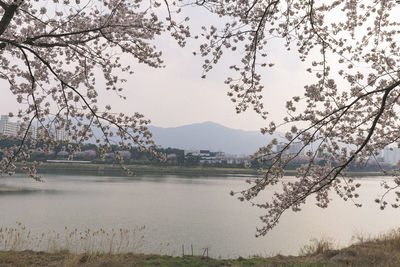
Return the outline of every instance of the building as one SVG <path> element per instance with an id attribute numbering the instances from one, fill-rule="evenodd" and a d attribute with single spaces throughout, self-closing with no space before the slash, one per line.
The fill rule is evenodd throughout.
<path id="1" fill-rule="evenodd" d="M 11 122 L 8 115 L 1 115 L 0 120 L 0 134 L 13 137 L 19 137 L 19 133 L 18 133 L 21 128 L 21 124 L 22 125 L 19 121 L 17 122 Z M 31 125 L 30 129 L 29 127 L 29 131 L 31 134 L 31 138 L 37 139 L 36 138 L 36 132 L 35 127 Z"/>
<path id="2" fill-rule="evenodd" d="M 206 163 L 213 164 L 217 163 L 234 164 L 249 163 L 251 160 L 249 156 L 228 156 L 223 152 L 219 151 L 215 152 L 208 150 L 185 150 L 184 152 L 185 158 L 190 157 L 188 156 L 198 157 L 200 163 Z"/>
<path id="3" fill-rule="evenodd" d="M 73 141 L 71 136 L 68 131 L 67 131 L 63 129 L 57 129 L 54 127 L 52 127 L 48 130 L 47 130 L 42 127 L 38 127 L 37 134 L 40 136 L 44 134 L 45 136 L 50 135 L 50 138 L 54 139 L 54 140 L 62 142 L 64 141 L 68 142 L 72 142 Z"/>
<path id="4" fill-rule="evenodd" d="M 72 142 L 72 139 L 69 133 L 63 129 L 57 129 L 55 130 L 54 131 L 54 136 L 57 141 L 65 141 Z"/>
<path id="5" fill-rule="evenodd" d="M 18 137 L 22 138 L 23 137 L 24 133 L 21 134 L 22 136 L 19 136 L 18 132 L 20 131 L 21 127 L 23 124 L 20 122 L 12 122 L 10 121 L 10 117 L 7 115 L 1 115 L 0 118 L 0 134 L 7 136 L 14 137 Z M 53 138 L 58 141 L 64 141 L 71 142 L 73 141 L 69 132 L 64 129 L 55 129 L 55 127 L 51 127 L 51 131 L 48 131 L 52 138 Z M 36 139 L 39 135 L 45 131 L 42 127 L 37 127 L 37 128 L 32 125 L 29 129 L 30 134 L 31 132 L 31 138 Z M 26 127 L 27 125 L 25 122 L 24 126 Z"/>
<path id="6" fill-rule="evenodd" d="M 400 159 L 400 149 L 397 147 L 385 147 L 383 153 L 383 158 L 385 163 L 390 163 L 388 164 L 396 165 L 399 163 Z"/>
<path id="7" fill-rule="evenodd" d="M 11 136 L 16 136 L 18 135 L 19 123 L 11 122 L 9 120 L 9 116 L 7 115 L 1 115 L 0 124 L 0 133 L 4 135 Z"/>

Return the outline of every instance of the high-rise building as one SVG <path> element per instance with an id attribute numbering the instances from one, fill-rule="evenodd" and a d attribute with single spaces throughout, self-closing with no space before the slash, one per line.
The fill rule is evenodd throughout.
<path id="1" fill-rule="evenodd" d="M 19 127 L 19 123 L 10 122 L 9 120 L 9 116 L 7 115 L 1 115 L 0 124 L 0 133 L 4 135 L 13 136 L 17 136 L 17 134 Z"/>
<path id="2" fill-rule="evenodd" d="M 69 133 L 63 129 L 57 129 L 53 131 L 55 132 L 54 136 L 57 141 L 65 141 L 72 142 L 72 139 Z"/>
<path id="3" fill-rule="evenodd" d="M 11 122 L 8 115 L 1 115 L 0 120 L 0 134 L 2 134 L 8 136 L 18 137 L 19 134 L 18 133 L 20 129 L 21 125 L 21 123 L 19 122 Z M 29 129 L 30 134 L 31 132 L 31 138 L 36 138 L 36 131 L 34 126 L 32 126 Z"/>
<path id="4" fill-rule="evenodd" d="M 388 148 L 390 147 L 385 147 L 384 150 L 383 154 L 384 162 L 392 164 L 396 164 L 397 165 L 400 161 L 400 149 L 396 147 Z"/>
<path id="5" fill-rule="evenodd" d="M 37 134 L 40 136 L 47 136 L 54 140 L 58 141 L 62 141 L 73 142 L 72 138 L 68 131 L 67 131 L 64 129 L 57 129 L 57 128 L 53 126 L 46 130 L 46 129 L 42 127 L 38 127 Z"/>

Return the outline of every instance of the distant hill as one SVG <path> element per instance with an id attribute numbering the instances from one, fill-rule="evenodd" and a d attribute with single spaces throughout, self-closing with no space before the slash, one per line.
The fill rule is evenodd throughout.
<path id="1" fill-rule="evenodd" d="M 207 121 L 208 122 L 198 123 L 176 127 L 165 128 L 154 126 L 149 126 L 149 129 L 153 135 L 153 139 L 157 145 L 167 149 L 168 147 L 175 148 L 184 149 L 220 151 L 230 154 L 240 154 L 250 155 L 256 152 L 259 147 L 267 145 L 271 141 L 272 137 L 269 135 L 263 135 L 258 131 L 247 131 L 229 128 L 213 122 Z M 102 134 L 100 130 L 95 127 L 93 130 L 96 136 L 101 136 Z M 117 143 L 119 139 L 114 134 L 114 137 L 108 138 L 113 142 Z M 95 143 L 95 138 L 89 139 L 89 143 Z M 274 136 L 279 140 L 282 139 L 278 135 Z M 116 132 L 113 127 L 111 131 Z"/>
<path id="2" fill-rule="evenodd" d="M 197 123 L 183 126 L 166 128 L 151 126 L 149 128 L 153 135 L 153 138 L 157 145 L 159 145 L 165 148 L 170 147 L 184 149 L 194 149 L 196 150 L 203 149 L 215 151 L 222 151 L 229 154 L 244 154 L 248 155 L 256 152 L 259 147 L 267 144 L 272 139 L 271 136 L 263 135 L 257 131 L 246 131 L 229 128 L 213 122 L 208 121 L 201 123 Z"/>

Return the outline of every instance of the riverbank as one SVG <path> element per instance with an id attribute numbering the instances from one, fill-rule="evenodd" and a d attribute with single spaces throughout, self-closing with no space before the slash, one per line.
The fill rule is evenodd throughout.
<path id="1" fill-rule="evenodd" d="M 71 253 L 67 250 L 57 251 L 52 253 L 44 252 L 37 252 L 29 250 L 21 251 L 0 251 L 0 266 L 400 266 L 400 230 L 397 229 L 373 238 L 370 237 L 358 236 L 355 244 L 336 250 L 332 243 L 326 240 L 313 240 L 310 244 L 303 247 L 300 251 L 298 256 L 286 256 L 278 255 L 271 257 L 258 257 L 230 259 L 218 259 L 201 256 L 186 255 L 181 257 L 176 257 L 164 255 L 125 253 Z"/>
<path id="2" fill-rule="evenodd" d="M 26 251 L 0 251 L 0 266 L 400 266 L 400 240 L 398 231 L 394 232 L 373 240 L 359 240 L 358 243 L 339 250 L 333 248 L 326 242 L 320 241 L 304 248 L 302 256 L 283 256 L 279 255 L 267 258 L 257 257 L 245 259 L 240 257 L 237 259 L 216 259 L 199 256 L 192 256 L 176 257 L 160 255 L 149 255 L 128 253 L 124 254 L 75 254 L 64 251 L 53 253 Z"/>
<path id="3" fill-rule="evenodd" d="M 258 170 L 241 168 L 228 168 L 206 167 L 188 167 L 176 166 L 142 165 L 123 165 L 127 168 L 132 171 L 134 175 L 144 175 L 148 174 L 155 175 L 176 175 L 199 176 L 211 176 L 240 175 L 256 175 Z M 69 175 L 67 174 L 80 175 L 84 174 L 91 175 L 123 176 L 126 176 L 126 174 L 119 165 L 109 164 L 81 163 L 44 163 L 37 167 L 39 174 L 58 174 Z M 22 172 L 18 163 L 16 172 Z"/>
<path id="4" fill-rule="evenodd" d="M 177 257 L 154 255 L 130 254 L 132 253 L 112 255 L 104 254 L 96 254 L 92 255 L 84 254 L 71 254 L 67 252 L 48 253 L 28 251 L 18 252 L 10 251 L 12 252 L 0 252 L 0 266 L 172 266 L 247 266 L 281 266 L 289 262 L 296 263 L 287 257 L 275 257 L 270 259 L 256 258 L 249 259 L 221 260 L 198 256 L 191 256 Z"/>
<path id="5" fill-rule="evenodd" d="M 157 165 L 123 165 L 127 168 L 132 171 L 134 175 L 174 175 L 197 176 L 215 176 L 238 175 L 258 175 L 257 169 L 235 168 L 209 167 L 165 166 Z M 46 162 L 38 166 L 38 173 L 41 174 L 86 175 L 126 176 L 119 165 L 109 164 L 83 163 L 48 163 Z M 352 177 L 373 176 L 382 176 L 382 172 L 347 172 L 348 175 Z M 290 176 L 294 176 L 297 172 L 294 170 L 285 170 L 285 175 Z M 16 172 L 22 173 L 21 165 L 17 164 Z"/>

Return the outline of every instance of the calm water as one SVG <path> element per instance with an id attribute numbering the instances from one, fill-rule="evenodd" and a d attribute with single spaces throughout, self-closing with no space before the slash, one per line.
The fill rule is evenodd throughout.
<path id="1" fill-rule="evenodd" d="M 211 256 L 225 258 L 230 257 L 258 255 L 266 256 L 278 253 L 285 254 L 297 254 L 302 246 L 309 243 L 311 238 L 326 238 L 334 240 L 335 245 L 343 246 L 349 244 L 355 234 L 377 234 L 399 227 L 400 211 L 389 208 L 381 212 L 373 201 L 382 191 L 378 189 L 382 178 L 362 178 L 361 197 L 365 199 L 363 208 L 355 208 L 349 203 L 335 199 L 328 209 L 321 209 L 309 202 L 299 214 L 288 213 L 283 216 L 279 225 L 265 237 L 255 238 L 255 227 L 261 224 L 258 218 L 263 211 L 241 202 L 229 195 L 230 190 L 243 189 L 246 185 L 243 177 L 187 177 L 165 176 L 117 177 L 77 176 L 55 176 L 47 175 L 45 183 L 38 183 L 23 177 L 8 177 L 0 178 L 0 187 L 15 186 L 22 190 L 15 192 L 0 192 L 0 227 L 15 226 L 16 221 L 22 222 L 35 233 L 50 230 L 62 231 L 65 226 L 82 230 L 89 228 L 94 229 L 129 228 L 145 225 L 145 244 L 142 248 L 143 252 L 163 253 L 179 255 L 184 244 L 187 253 L 192 243 L 195 254 L 199 254 L 207 247 Z M 166 246 L 159 243 L 170 244 Z"/>

